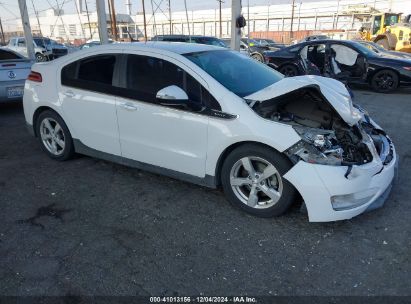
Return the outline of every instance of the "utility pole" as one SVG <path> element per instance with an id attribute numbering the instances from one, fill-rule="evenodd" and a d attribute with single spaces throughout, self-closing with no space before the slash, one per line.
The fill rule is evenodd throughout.
<path id="1" fill-rule="evenodd" d="M 291 20 L 290 35 L 290 39 L 292 42 L 293 38 L 293 30 L 294 14 L 295 4 L 295 0 L 292 0 L 292 7 Z"/>
<path id="2" fill-rule="evenodd" d="M 269 24 L 270 20 L 269 22 L 270 8 L 270 0 L 268 0 L 267 7 L 267 20 L 266 31 L 268 34 L 269 30 Z"/>
<path id="3" fill-rule="evenodd" d="M 240 49 L 241 29 L 237 28 L 236 21 L 241 15 L 241 1 L 237 0 L 232 0 L 232 4 L 231 6 L 232 10 L 231 25 L 231 49 L 239 51 Z"/>
<path id="4" fill-rule="evenodd" d="M 247 29 L 248 33 L 247 34 L 247 38 L 250 38 L 250 9 L 249 0 L 247 0 Z"/>
<path id="5" fill-rule="evenodd" d="M 222 4 L 223 0 L 217 0 L 219 3 L 219 38 L 222 38 Z"/>
<path id="6" fill-rule="evenodd" d="M 146 1 L 142 0 L 143 17 L 144 27 L 144 36 L 146 42 L 147 40 L 147 28 L 146 19 L 145 6 L 145 2 Z"/>
<path id="7" fill-rule="evenodd" d="M 105 10 L 105 1 L 103 0 L 96 0 L 96 7 L 97 11 L 98 23 L 99 35 L 101 44 L 108 44 L 107 22 L 107 18 Z"/>
<path id="8" fill-rule="evenodd" d="M 4 47 L 5 44 L 5 38 L 2 24 L 1 17 L 0 18 L 0 22 L 1 38 L 1 42 Z"/>
<path id="9" fill-rule="evenodd" d="M 92 33 L 91 24 L 90 20 L 88 7 L 87 2 L 87 0 L 85 0 L 85 4 L 87 17 L 88 21 L 90 36 L 90 40 L 92 37 Z"/>
<path id="10" fill-rule="evenodd" d="M 20 11 L 22 22 L 24 33 L 26 43 L 28 59 L 35 60 L 35 55 L 33 38 L 32 34 L 29 20 L 27 7 L 26 0 L 18 0 Z"/>
<path id="11" fill-rule="evenodd" d="M 109 0 L 110 5 L 109 6 L 111 18 L 111 27 L 114 40 L 117 40 L 118 35 L 117 30 L 116 15 L 115 11 L 114 2 L 113 0 Z"/>
<path id="12" fill-rule="evenodd" d="M 173 32 L 172 25 L 172 21 L 171 6 L 171 0 L 168 0 L 169 17 L 170 29 L 170 34 L 171 36 Z"/>

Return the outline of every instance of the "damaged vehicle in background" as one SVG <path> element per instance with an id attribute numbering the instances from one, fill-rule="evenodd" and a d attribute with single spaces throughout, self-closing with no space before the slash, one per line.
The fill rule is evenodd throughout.
<path id="1" fill-rule="evenodd" d="M 33 37 L 33 41 L 35 56 L 37 62 L 41 62 L 55 59 L 68 54 L 68 49 L 63 45 L 51 39 L 44 37 Z M 28 56 L 26 43 L 24 37 L 12 37 L 6 47 L 26 57 Z"/>
<path id="2" fill-rule="evenodd" d="M 228 200 L 248 213 L 262 217 L 280 216 L 300 197 L 304 200 L 310 221 L 319 222 L 348 219 L 382 205 L 391 190 L 397 161 L 394 145 L 388 135 L 370 117 L 365 110 L 353 105 L 349 93 L 341 82 L 317 76 L 303 76 L 287 78 L 265 65 L 237 52 L 208 45 L 148 42 L 143 44 L 121 44 L 100 46 L 71 54 L 54 62 L 34 65 L 26 83 L 23 102 L 25 118 L 30 132 L 37 137 L 44 152 L 54 159 L 62 161 L 71 158 L 75 152 L 101 158 L 213 188 L 222 187 Z"/>
<path id="3" fill-rule="evenodd" d="M 265 62 L 270 66 L 287 76 L 306 75 L 308 74 L 321 75 L 339 80 L 347 84 L 363 84 L 371 86 L 375 91 L 385 93 L 391 92 L 395 90 L 400 86 L 407 86 L 411 85 L 411 60 L 389 55 L 385 53 L 377 53 L 360 43 L 355 41 L 341 40 L 317 40 L 297 44 L 275 52 L 264 52 Z"/>

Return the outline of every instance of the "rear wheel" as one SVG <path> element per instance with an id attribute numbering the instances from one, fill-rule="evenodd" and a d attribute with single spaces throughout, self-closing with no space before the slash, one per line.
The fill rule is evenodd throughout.
<path id="1" fill-rule="evenodd" d="M 371 84 L 372 88 L 378 92 L 385 93 L 391 92 L 397 88 L 399 83 L 398 75 L 393 71 L 389 70 L 383 70 L 378 72 L 373 76 L 371 80 Z"/>
<path id="2" fill-rule="evenodd" d="M 253 144 L 249 144 L 240 147 L 232 152 L 226 159 L 223 165 L 221 175 L 223 188 L 226 196 L 231 203 L 251 214 L 263 217 L 269 217 L 278 216 L 284 213 L 291 205 L 294 201 L 296 196 L 296 190 L 283 176 L 292 166 L 291 162 L 283 155 L 269 148 Z"/>
<path id="3" fill-rule="evenodd" d="M 297 67 L 293 65 L 288 64 L 283 66 L 279 69 L 280 73 L 284 74 L 287 77 L 293 77 L 298 75 L 298 71 Z"/>
<path id="4" fill-rule="evenodd" d="M 70 133 L 66 125 L 61 117 L 56 113 L 52 111 L 43 111 L 39 116 L 37 120 L 36 133 L 41 144 L 42 149 L 48 154 L 48 156 L 56 160 L 63 161 L 71 158 L 74 154 L 74 147 L 72 138 Z"/>
<path id="5" fill-rule="evenodd" d="M 262 55 L 258 53 L 255 53 L 251 55 L 251 59 L 252 58 L 260 62 L 264 62 L 263 56 Z"/>

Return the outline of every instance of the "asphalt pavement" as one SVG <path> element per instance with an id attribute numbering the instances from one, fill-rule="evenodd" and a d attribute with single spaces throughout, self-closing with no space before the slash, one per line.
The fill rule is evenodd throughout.
<path id="1" fill-rule="evenodd" d="M 355 91 L 355 101 L 367 109 L 379 124 L 391 135 L 400 156 L 399 179 L 384 207 L 350 220 L 332 223 L 309 223 L 306 214 L 296 206 L 282 218 L 262 219 L 247 215 L 231 206 L 225 199 L 221 191 L 209 189 L 89 157 L 81 156 L 66 162 L 57 162 L 50 159 L 41 151 L 39 143 L 26 131 L 21 103 L 0 105 L 0 295 L 242 295 L 411 295 L 410 273 L 411 265 L 411 90 L 403 89 L 394 94 L 379 94 L 361 89 Z"/>

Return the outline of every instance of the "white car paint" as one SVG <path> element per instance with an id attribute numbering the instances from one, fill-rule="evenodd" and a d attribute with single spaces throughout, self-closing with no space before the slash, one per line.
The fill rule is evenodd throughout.
<path id="1" fill-rule="evenodd" d="M 41 107 L 49 107 L 58 113 L 65 121 L 73 137 L 93 149 L 140 162 L 161 167 L 198 178 L 215 177 L 218 161 L 226 149 L 232 145 L 243 142 L 255 142 L 264 144 L 282 153 L 302 139 L 290 125 L 263 119 L 252 110 L 243 99 L 229 91 L 204 71 L 180 54 L 217 49 L 212 46 L 194 44 L 164 43 L 149 43 L 120 44 L 101 46 L 68 55 L 52 62 L 33 65 L 33 70 L 43 75 L 43 83 L 25 82 L 24 111 L 27 124 L 33 125 L 33 118 L 36 110 Z M 226 120 L 140 102 L 131 103 L 128 99 L 64 87 L 60 80 L 61 69 L 68 64 L 77 60 L 92 55 L 109 53 L 120 52 L 130 54 L 144 54 L 165 59 L 172 62 L 182 68 L 210 91 L 220 104 L 223 112 L 233 114 L 236 118 Z M 310 221 L 330 221 L 348 219 L 361 213 L 383 193 L 391 183 L 393 177 L 396 156 L 387 166 L 377 160 L 365 165 L 355 167 L 349 179 L 343 177 L 347 170 L 347 166 L 329 166 L 312 164 L 300 161 L 287 172 L 284 177 L 289 180 L 302 196 L 306 204 Z M 360 114 L 353 106 L 348 93 L 343 85 L 333 80 L 312 76 L 303 76 L 292 78 L 286 78 L 246 98 L 251 99 L 268 99 L 307 85 L 318 85 L 324 95 L 335 109 L 348 124 L 353 125 L 360 119 Z M 332 207 L 330 201 L 333 195 L 364 193 L 373 190 L 371 199 L 359 207 L 342 211 L 335 211 Z M 383 167 L 383 173 L 375 175 Z"/>
<path id="2" fill-rule="evenodd" d="M 351 127 L 361 119 L 361 115 L 358 110 L 353 107 L 349 93 L 341 82 L 333 79 L 319 76 L 309 75 L 307 76 L 298 76 L 290 78 L 285 78 L 278 82 L 262 90 L 250 95 L 244 98 L 252 100 L 264 101 L 284 94 L 291 91 L 310 85 L 318 85 L 322 93 L 327 99 L 333 107 Z"/>

